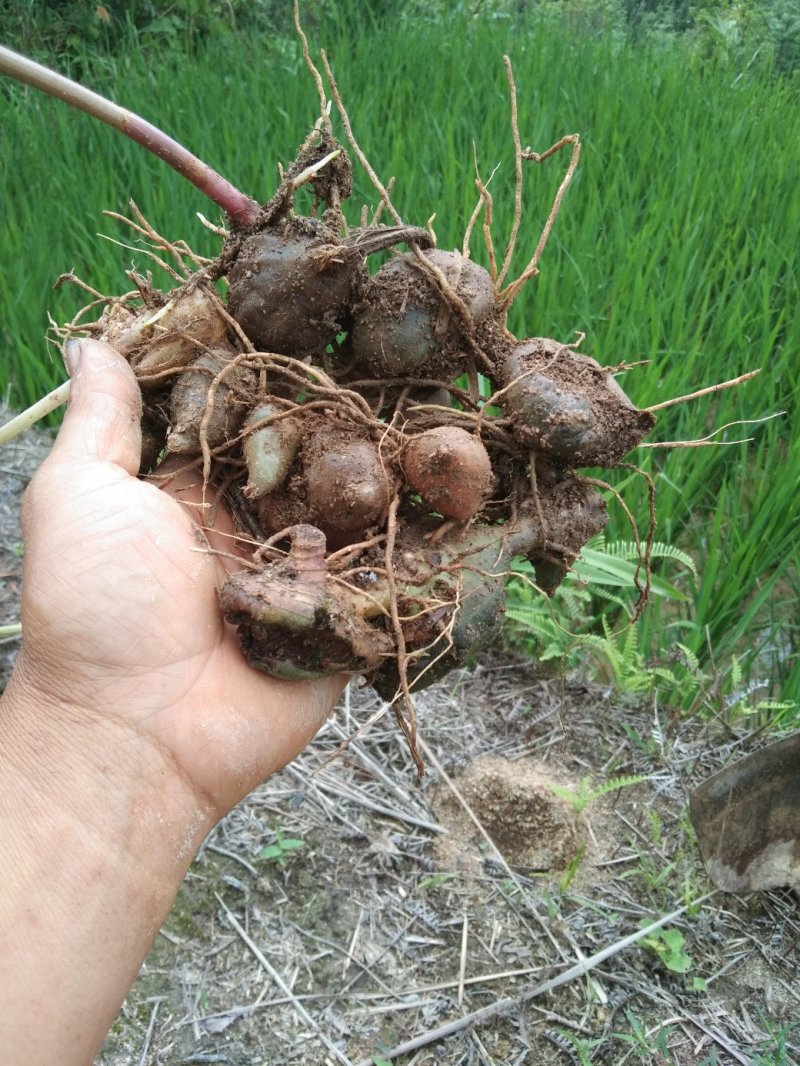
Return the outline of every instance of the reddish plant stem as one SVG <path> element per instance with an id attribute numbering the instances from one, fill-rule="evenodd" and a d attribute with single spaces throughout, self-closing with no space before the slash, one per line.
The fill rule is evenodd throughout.
<path id="1" fill-rule="evenodd" d="M 0 73 L 32 86 L 85 112 L 113 127 L 163 160 L 224 210 L 233 222 L 243 225 L 251 225 L 257 220 L 260 209 L 259 205 L 237 189 L 222 176 L 172 138 L 144 119 L 71 80 L 7 48 L 0 46 Z"/>

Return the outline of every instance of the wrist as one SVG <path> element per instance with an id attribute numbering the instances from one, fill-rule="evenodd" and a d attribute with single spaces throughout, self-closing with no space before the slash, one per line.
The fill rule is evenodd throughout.
<path id="1" fill-rule="evenodd" d="M 42 704 L 16 675 L 0 702 L 0 866 L 4 871 L 0 908 L 0 1045 L 9 1064 L 86 1063 L 92 1060 L 173 901 L 189 863 L 214 820 L 181 777 L 118 722 L 88 718 L 69 705 Z M 40 1027 L 29 1026 L 31 1015 L 44 1019 Z"/>
<path id="2" fill-rule="evenodd" d="M 0 698 L 0 750 L 5 774 L 46 809 L 102 838 L 110 849 L 138 861 L 156 859 L 160 840 L 169 854 L 170 836 L 180 836 L 182 852 L 189 831 L 197 837 L 195 849 L 219 817 L 211 803 L 199 795 L 165 748 L 159 747 L 150 735 L 127 720 L 88 709 L 66 699 L 58 699 L 28 679 L 24 655 L 20 656 L 5 692 Z M 20 815 L 27 816 L 26 808 L 20 808 Z M 181 877 L 185 864 L 180 856 Z"/>

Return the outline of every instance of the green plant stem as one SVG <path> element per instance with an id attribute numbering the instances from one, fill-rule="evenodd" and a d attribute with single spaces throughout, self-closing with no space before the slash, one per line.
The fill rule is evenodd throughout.
<path id="1" fill-rule="evenodd" d="M 70 382 L 68 381 L 62 384 L 4 425 L 0 429 L 0 447 L 18 435 L 24 432 L 37 422 L 68 401 L 70 389 Z"/>
<path id="2" fill-rule="evenodd" d="M 0 46 L 0 73 L 32 86 L 85 112 L 118 130 L 163 160 L 220 206 L 234 222 L 249 226 L 257 219 L 260 209 L 256 202 L 242 193 L 223 177 L 169 136 L 144 119 L 64 76 L 5 47 Z"/>
<path id="3" fill-rule="evenodd" d="M 10 623 L 8 624 L 0 625 L 0 642 L 7 640 L 14 639 L 22 634 L 22 627 L 21 623 Z"/>

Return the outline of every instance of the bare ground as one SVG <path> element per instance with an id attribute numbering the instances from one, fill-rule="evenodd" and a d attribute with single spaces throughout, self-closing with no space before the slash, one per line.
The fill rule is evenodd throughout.
<path id="1" fill-rule="evenodd" d="M 373 1066 L 407 1041 L 418 1045 L 395 1059 L 406 1066 L 569 1066 L 574 1063 L 747 1064 L 790 1066 L 800 1058 L 800 918 L 795 894 L 787 890 L 742 897 L 711 891 L 696 850 L 685 799 L 692 786 L 762 741 L 637 703 L 576 679 L 543 678 L 530 666 L 497 658 L 492 665 L 452 676 L 417 698 L 428 772 L 420 785 L 391 716 L 375 694 L 352 685 L 339 709 L 304 755 L 234 810 L 207 839 L 95 1066 L 217 1063 L 241 1066 L 336 1063 Z M 0 498 L 0 622 L 17 618 L 20 572 L 19 495 L 48 442 L 31 433 L 3 450 Z M 686 938 L 671 956 L 663 937 L 624 947 L 595 964 L 593 956 L 695 899 L 664 928 Z M 550 786 L 586 794 L 625 774 L 647 778 L 588 801 L 580 814 Z M 372 718 L 372 724 L 329 764 L 340 743 Z M 0 673 L 11 663 L 15 644 L 0 645 Z M 458 1023 L 479 1009 L 489 1016 L 470 1027 Z M 429 1035 L 450 1022 L 457 1031 L 432 1041 Z M 276 844 L 281 858 L 259 855 Z"/>

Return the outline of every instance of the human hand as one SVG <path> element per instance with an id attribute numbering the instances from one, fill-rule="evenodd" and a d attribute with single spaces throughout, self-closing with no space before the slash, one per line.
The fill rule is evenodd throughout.
<path id="1" fill-rule="evenodd" d="M 328 715 L 344 684 L 340 677 L 311 682 L 282 682 L 260 674 L 245 663 L 232 628 L 221 617 L 216 592 L 235 562 L 213 553 L 198 526 L 203 522 L 197 473 L 182 476 L 165 492 L 135 477 L 140 461 L 140 392 L 130 367 L 115 350 L 100 342 L 84 341 L 70 348 L 73 365 L 70 405 L 51 454 L 34 477 L 24 500 L 25 573 L 22 608 L 23 642 L 13 685 L 33 694 L 36 705 L 49 708 L 46 728 L 66 742 L 68 732 L 87 727 L 101 745 L 111 744 L 121 764 L 141 773 L 141 760 L 154 761 L 157 771 L 175 775 L 192 787 L 212 823 L 269 774 L 289 761 L 306 745 Z M 209 539 L 232 554 L 231 516 L 220 514 Z"/>
<path id="2" fill-rule="evenodd" d="M 23 503 L 24 563 L 21 651 L 0 706 L 0 866 L 5 871 L 0 903 L 0 1039 L 4 1066 L 84 1066 L 91 1062 L 175 897 L 193 855 L 216 821 L 261 780 L 295 756 L 324 721 L 343 685 L 343 678 L 290 683 L 262 676 L 246 664 L 217 604 L 217 589 L 236 560 L 215 555 L 199 529 L 198 476 L 176 480 L 171 495 L 135 478 L 140 454 L 140 393 L 126 360 L 105 344 L 86 341 L 70 353 L 72 380 L 70 404 L 53 450 L 32 481 Z M 218 533 L 233 532 L 230 517 L 220 517 Z"/>

